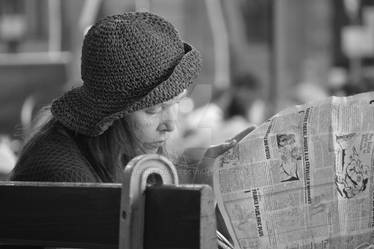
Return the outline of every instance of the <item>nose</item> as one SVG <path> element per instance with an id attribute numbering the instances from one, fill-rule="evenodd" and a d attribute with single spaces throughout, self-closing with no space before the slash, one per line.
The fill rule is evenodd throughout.
<path id="1" fill-rule="evenodd" d="M 175 130 L 176 129 L 177 115 L 177 111 L 175 107 L 176 106 L 171 106 L 167 108 L 166 107 L 162 114 L 161 119 L 160 126 L 159 124 L 158 130 L 161 132 L 171 132 Z"/>
<path id="2" fill-rule="evenodd" d="M 170 132 L 174 131 L 176 127 L 175 122 L 174 120 L 165 120 L 165 121 L 161 123 L 158 130 L 161 132 Z"/>

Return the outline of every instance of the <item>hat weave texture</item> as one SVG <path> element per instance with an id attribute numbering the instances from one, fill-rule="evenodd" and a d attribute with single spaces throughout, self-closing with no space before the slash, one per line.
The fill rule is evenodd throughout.
<path id="1" fill-rule="evenodd" d="M 52 114 L 65 126 L 79 133 L 89 136 L 96 136 L 101 134 L 116 120 L 129 113 L 167 101 L 178 95 L 185 89 L 189 87 L 200 72 L 201 64 L 201 57 L 198 51 L 188 44 L 183 42 L 173 25 L 160 16 L 146 12 L 132 12 L 119 15 L 109 16 L 101 20 L 90 28 L 84 39 L 82 48 L 81 67 L 81 74 L 83 85 L 69 91 L 52 103 Z"/>

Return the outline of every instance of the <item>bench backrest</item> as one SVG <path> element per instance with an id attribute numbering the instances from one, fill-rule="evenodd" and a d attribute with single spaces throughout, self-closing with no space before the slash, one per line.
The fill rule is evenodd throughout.
<path id="1" fill-rule="evenodd" d="M 58 183 L 12 182 L 0 182 L 0 244 L 31 245 L 39 245 L 53 247 L 91 248 L 118 248 L 121 234 L 120 227 L 120 220 L 129 218 L 121 210 L 122 184 Z M 203 185 L 161 185 L 147 188 L 146 192 L 144 218 L 145 216 L 143 243 L 144 249 L 177 248 L 212 248 L 216 244 L 214 215 L 211 189 Z"/>
<path id="2" fill-rule="evenodd" d="M 95 184 L 55 183 L 15 182 L 0 182 L 0 243 L 5 244 L 30 245 L 41 245 L 53 247 L 112 248 L 118 248 L 118 241 L 121 206 L 121 184 Z"/>
<path id="3" fill-rule="evenodd" d="M 124 180 L 122 184 L 97 183 L 84 183 L 0 182 L 0 246 L 9 244 L 16 245 L 39 245 L 51 247 L 90 248 L 149 249 L 209 249 L 217 247 L 216 232 L 216 224 L 212 189 L 206 185 L 178 185 L 178 177 L 175 169 L 171 162 L 159 155 L 145 155 L 134 158 L 126 166 L 124 172 Z M 156 179 L 153 185 L 149 185 L 149 179 Z"/>

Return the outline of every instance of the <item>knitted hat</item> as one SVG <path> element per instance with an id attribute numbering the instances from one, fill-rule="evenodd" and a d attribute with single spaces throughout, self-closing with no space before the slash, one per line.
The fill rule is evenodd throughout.
<path id="1" fill-rule="evenodd" d="M 106 17 L 90 28 L 84 39 L 82 50 L 81 65 L 81 74 L 83 85 L 69 91 L 59 98 L 53 101 L 51 110 L 54 117 L 67 127 L 81 134 L 89 136 L 96 136 L 101 134 L 116 120 L 129 113 L 167 101 L 178 95 L 190 86 L 199 73 L 201 66 L 201 58 L 199 52 L 194 48 L 181 40 L 177 31 L 170 23 L 157 15 L 145 12 L 133 12 Z"/>

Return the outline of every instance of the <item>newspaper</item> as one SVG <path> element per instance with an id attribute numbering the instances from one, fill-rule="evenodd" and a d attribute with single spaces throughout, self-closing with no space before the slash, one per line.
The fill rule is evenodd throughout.
<path id="1" fill-rule="evenodd" d="M 216 160 L 213 184 L 217 202 L 234 243 L 235 248 L 248 249 L 301 248 L 306 249 L 323 248 L 349 249 L 374 248 L 374 178 L 374 91 L 349 97 L 330 97 L 323 101 L 290 108 L 277 114 L 245 137 L 233 148 L 226 152 Z"/>

